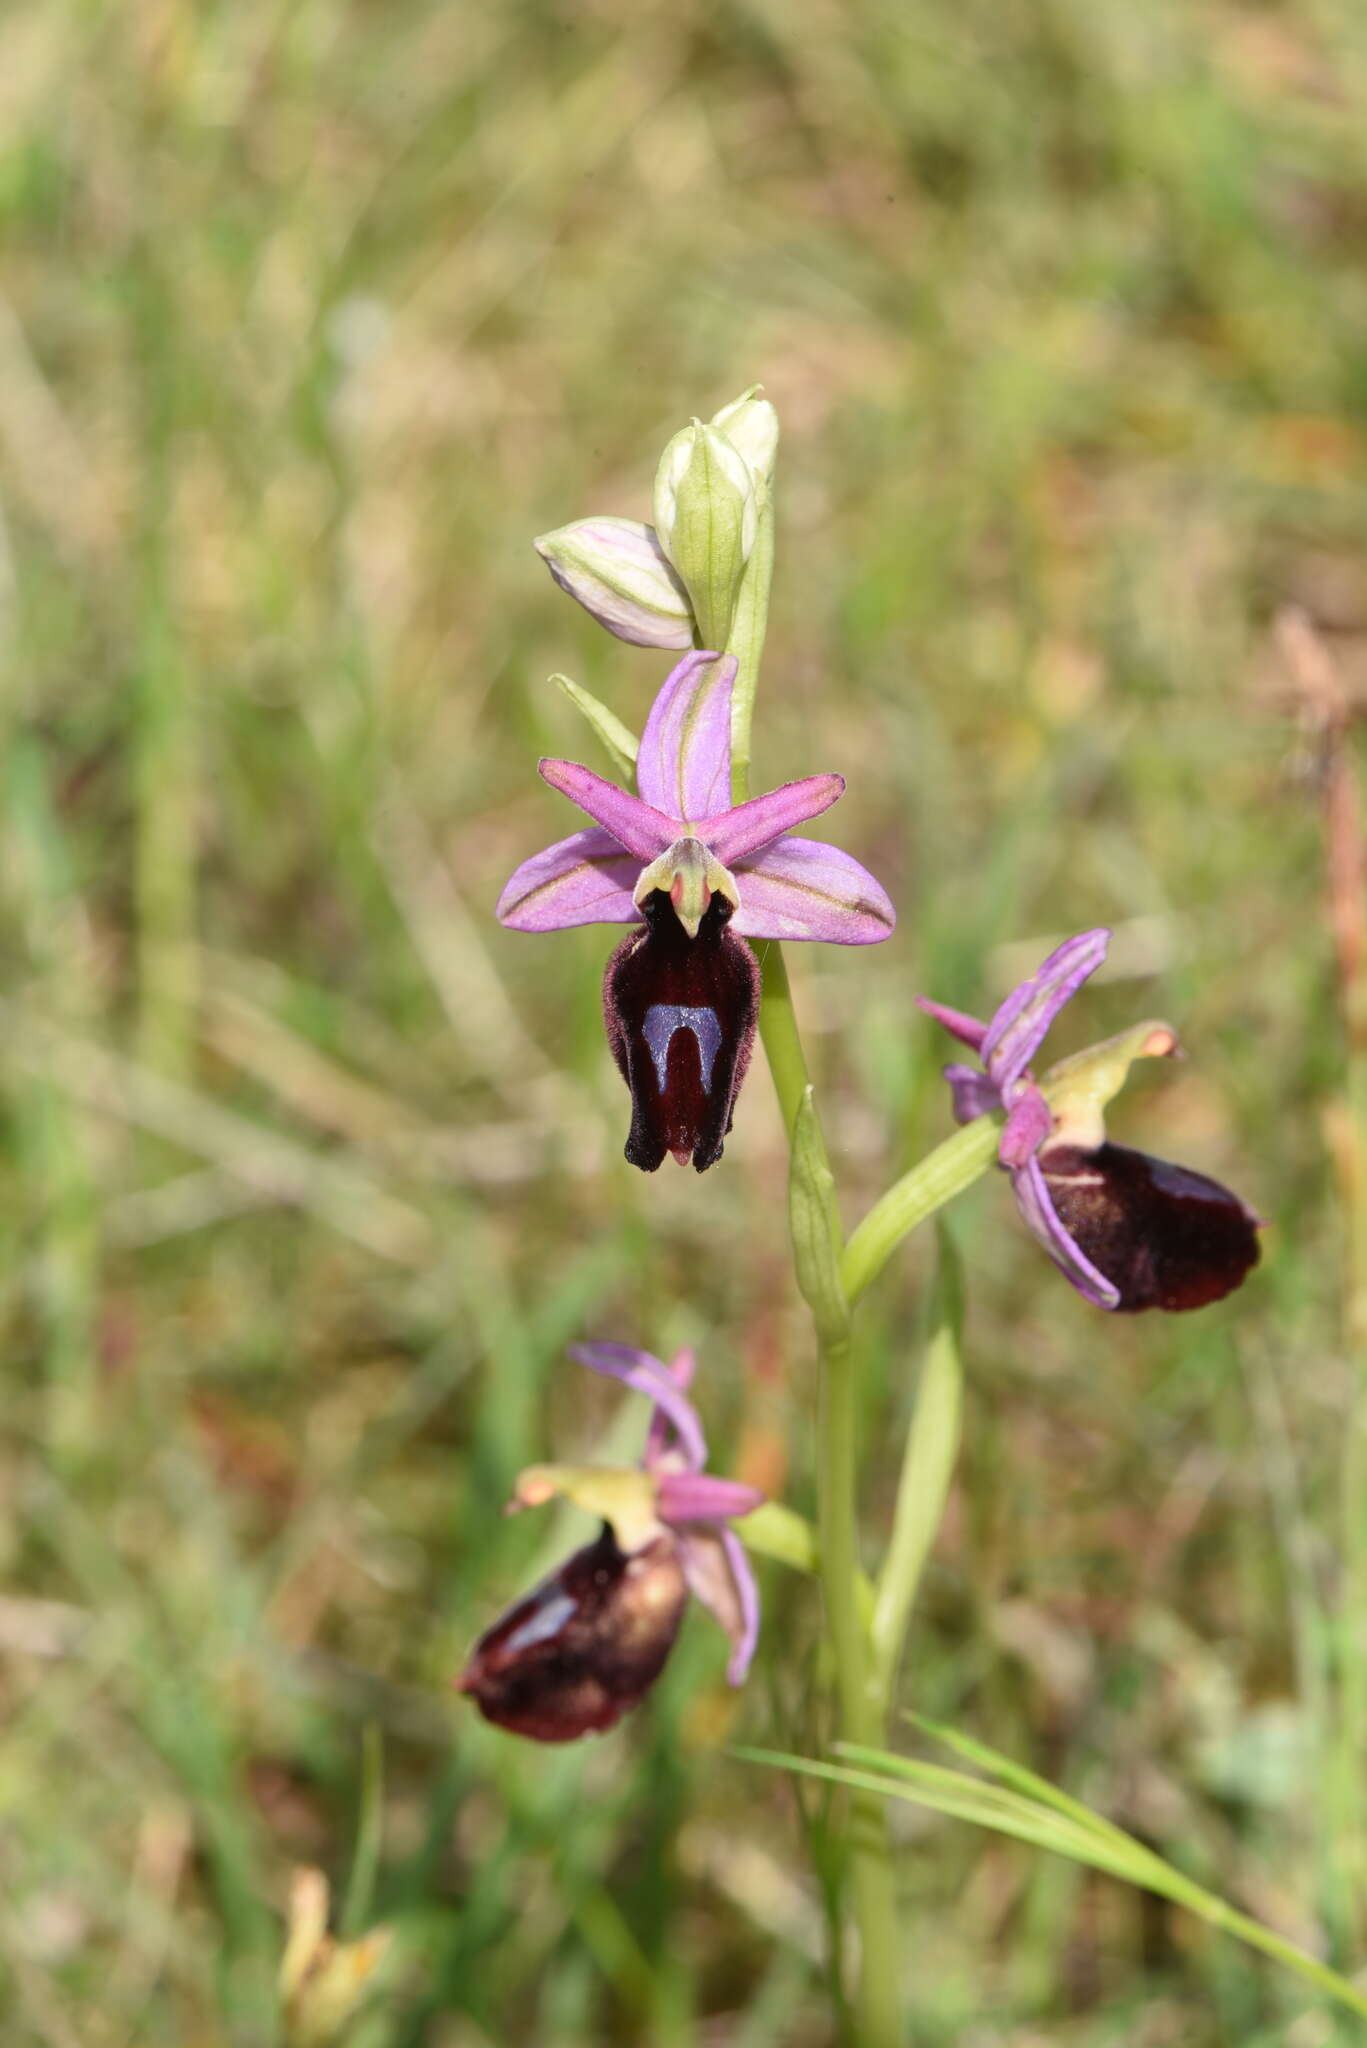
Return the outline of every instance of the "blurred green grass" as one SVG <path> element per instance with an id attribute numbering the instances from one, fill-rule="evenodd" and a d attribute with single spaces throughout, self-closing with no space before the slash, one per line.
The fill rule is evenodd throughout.
<path id="1" fill-rule="evenodd" d="M 706 9 L 594 5 L 18 0 L 0 15 L 0 660 L 4 689 L 4 1427 L 0 1439 L 0 2009 L 15 2047 L 272 2043 L 289 1866 L 317 1863 L 347 1892 L 369 1726 L 384 1736 L 383 1852 L 358 1920 L 394 1926 L 397 1952 L 361 2048 L 469 2048 L 492 2042 L 826 2043 L 822 1899 L 802 1846 L 830 1873 L 840 1842 L 786 1787 L 725 1756 L 727 1739 L 815 1742 L 813 1594 L 770 1570 L 761 1665 L 734 1703 L 705 1623 L 692 1622 L 658 1696 L 626 1732 L 559 1756 L 493 1736 L 445 1688 L 468 1643 L 548 1552 L 545 1527 L 497 1514 L 519 1463 L 591 1449 L 615 1407 L 562 1360 L 576 1335 L 700 1345 L 710 1427 L 743 1468 L 810 1506 L 811 1360 L 784 1256 L 781 1133 L 759 1071 L 719 1172 L 641 1180 L 620 1166 L 626 1107 L 597 1015 L 605 933 L 521 940 L 488 914 L 513 862 L 565 825 L 533 758 L 587 744 L 545 676 L 563 668 L 638 723 L 664 663 L 608 640 L 550 587 L 529 537 L 590 509 L 641 515 L 663 438 L 760 377 L 783 414 L 780 547 L 756 773 L 846 772 L 838 836 L 887 879 L 903 918 L 889 948 L 792 962 L 850 1218 L 947 1123 L 919 988 L 980 1009 L 1055 935 L 1106 920 L 1119 941 L 1072 1042 L 1156 1010 L 1179 1022 L 1193 1059 L 1123 1105 L 1117 1130 L 1235 1181 L 1271 1220 L 1264 1268 L 1241 1298 L 1192 1321 L 1105 1323 L 1056 1282 L 992 1183 L 954 1214 L 971 1281 L 965 1454 L 906 1666 L 905 1697 L 1046 1771 L 1295 1939 L 1321 1941 L 1334 1888 L 1323 1668 L 1336 1584 L 1336 1479 L 1348 1393 L 1328 1144 L 1342 1093 L 1313 780 L 1267 634 L 1280 603 L 1307 605 L 1360 688 L 1366 674 L 1367 17 L 1348 0 L 1271 4 L 761 0 Z M 899 1818 L 914 2039 L 976 2048 L 1346 2041 L 1288 1984 L 1154 1902 L 939 1821 Z M 914 1378 L 926 1251 L 911 1246 L 866 1313 L 869 1539 L 885 1529 Z M 1367 1952 L 1361 1899 L 1337 1932 L 1349 1967 Z"/>

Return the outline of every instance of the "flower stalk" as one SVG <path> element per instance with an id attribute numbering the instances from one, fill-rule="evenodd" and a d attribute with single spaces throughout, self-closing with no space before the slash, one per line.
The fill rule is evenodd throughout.
<path id="1" fill-rule="evenodd" d="M 818 1334 L 818 1553 L 827 1635 L 836 1677 L 840 1733 L 849 1741 L 877 1743 L 884 1738 L 888 1698 L 876 1681 L 857 1530 L 857 1376 L 849 1333 L 849 1299 L 840 1277 L 844 1246 L 838 1203 L 781 947 L 777 942 L 762 946 L 759 1032 L 789 1138 L 793 1189 L 790 1211 L 798 1276 Z M 855 1792 L 849 1803 L 850 1894 L 860 1950 L 853 2002 L 857 2039 L 868 2048 L 894 2048 L 901 2038 L 896 1891 L 886 1813 L 878 1798 Z M 773 500 L 768 478 L 760 483 L 757 530 L 726 649 L 738 662 L 732 698 L 732 768 L 735 800 L 748 794 L 753 708 L 765 636 L 773 556 Z"/>

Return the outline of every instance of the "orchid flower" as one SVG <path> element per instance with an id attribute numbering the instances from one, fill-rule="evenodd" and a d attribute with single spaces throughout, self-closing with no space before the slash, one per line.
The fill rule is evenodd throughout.
<path id="1" fill-rule="evenodd" d="M 1181 1056 L 1177 1035 L 1168 1024 L 1150 1020 L 1063 1063 L 1051 1073 L 1048 1101 L 1031 1076 L 1030 1064 L 1058 1014 L 1105 959 L 1110 932 L 1102 927 L 1069 939 L 1005 1000 L 988 1024 L 922 997 L 918 1005 L 979 1056 L 980 1069 L 957 1062 L 944 1068 L 959 1123 L 995 1110 L 1007 1111 L 997 1158 L 1010 1175 L 1018 1207 L 1028 1227 L 1073 1286 L 1089 1301 L 1107 1310 L 1198 1308 L 1235 1290 L 1258 1260 L 1257 1217 L 1231 1191 L 1210 1178 L 1107 1141 L 1102 1114 L 1137 1056 Z"/>
<path id="2" fill-rule="evenodd" d="M 666 679 L 647 720 L 636 760 L 636 797 L 576 762 L 542 759 L 541 777 L 597 821 L 522 863 L 507 883 L 496 906 L 499 919 L 512 929 L 541 932 L 594 922 L 636 925 L 608 961 L 603 994 L 608 1043 L 632 1095 L 633 1113 L 625 1157 L 644 1171 L 655 1171 L 668 1151 L 701 1172 L 719 1159 L 751 1051 L 760 995 L 755 957 L 740 938 L 810 940 L 852 945 L 881 942 L 894 928 L 895 913 L 882 887 L 857 861 L 834 846 L 794 835 L 793 828 L 831 807 L 846 786 L 838 774 L 814 775 L 734 806 L 731 801 L 731 697 L 736 659 L 695 650 Z"/>
<path id="3" fill-rule="evenodd" d="M 569 1355 L 593 1371 L 616 1379 L 651 1399 L 653 1411 L 640 1467 L 534 1466 L 519 1475 L 510 1509 L 541 1505 L 560 1494 L 602 1518 L 602 1530 L 482 1635 L 458 1684 L 490 1722 L 541 1741 L 564 1741 L 613 1726 L 654 1684 L 673 1646 L 690 1593 L 713 1613 L 733 1645 L 726 1676 L 734 1687 L 744 1682 L 757 1642 L 760 1602 L 749 1560 L 728 1521 L 749 1514 L 764 1498 L 755 1488 L 706 1473 L 707 1447 L 696 1409 L 686 1393 L 695 1367 L 692 1351 L 681 1350 L 669 1365 L 635 1347 L 602 1343 L 573 1347 Z"/>

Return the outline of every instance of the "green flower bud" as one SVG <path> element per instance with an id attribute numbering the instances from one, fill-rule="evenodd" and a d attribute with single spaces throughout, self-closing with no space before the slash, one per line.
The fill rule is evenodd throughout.
<path id="1" fill-rule="evenodd" d="M 722 432 L 745 460 L 755 479 L 767 485 L 772 482 L 779 436 L 778 414 L 770 401 L 755 396 L 764 387 L 756 385 L 714 415 L 711 424 Z"/>
<path id="2" fill-rule="evenodd" d="M 692 645 L 693 620 L 684 588 L 661 549 L 651 528 L 639 522 L 608 515 L 579 520 L 537 538 L 534 544 L 557 583 L 617 637 L 631 644 L 681 650 Z"/>
<path id="3" fill-rule="evenodd" d="M 725 647 L 741 579 L 755 540 L 757 524 L 756 487 L 748 464 L 724 433 L 696 421 L 674 437 L 666 447 L 657 472 L 654 496 L 655 527 L 659 543 L 689 592 L 702 646 L 719 651 Z"/>

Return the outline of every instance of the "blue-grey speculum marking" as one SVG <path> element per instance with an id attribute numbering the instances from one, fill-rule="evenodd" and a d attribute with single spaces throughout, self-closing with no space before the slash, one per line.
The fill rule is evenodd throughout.
<path id="1" fill-rule="evenodd" d="M 661 1094 L 666 1090 L 669 1047 L 676 1032 L 681 1029 L 692 1031 L 698 1046 L 703 1094 L 709 1093 L 714 1060 L 722 1040 L 721 1028 L 715 1011 L 710 1007 L 670 1005 L 652 1005 L 646 1012 L 642 1028 L 644 1038 L 653 1060 Z"/>

